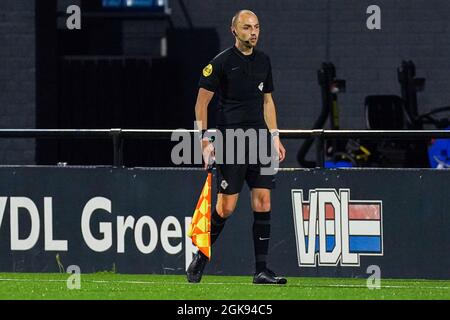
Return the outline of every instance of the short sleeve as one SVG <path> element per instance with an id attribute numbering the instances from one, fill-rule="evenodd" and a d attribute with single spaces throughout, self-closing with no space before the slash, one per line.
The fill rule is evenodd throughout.
<path id="1" fill-rule="evenodd" d="M 201 76 L 199 82 L 199 87 L 203 88 L 210 91 L 215 92 L 219 86 L 221 75 L 222 69 L 221 65 L 217 61 L 213 60 L 208 65 L 203 68 Z"/>
<path id="2" fill-rule="evenodd" d="M 269 67 L 268 66 L 268 71 L 266 79 L 264 82 L 264 88 L 263 92 L 266 93 L 270 93 L 274 91 L 273 81 L 272 76 L 272 70 L 271 63 L 269 58 L 267 58 Z"/>

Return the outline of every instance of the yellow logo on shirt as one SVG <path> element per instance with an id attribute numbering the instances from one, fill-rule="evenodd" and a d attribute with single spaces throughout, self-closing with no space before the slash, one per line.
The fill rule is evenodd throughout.
<path id="1" fill-rule="evenodd" d="M 203 70 L 203 75 L 204 77 L 208 77 L 212 74 L 213 70 L 213 66 L 210 64 L 208 64 Z"/>

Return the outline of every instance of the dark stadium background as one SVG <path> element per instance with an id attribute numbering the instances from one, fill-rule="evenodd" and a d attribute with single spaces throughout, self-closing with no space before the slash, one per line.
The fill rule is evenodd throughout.
<path id="1" fill-rule="evenodd" d="M 101 0 L 1 0 L 0 8 L 0 128 L 125 128 L 158 129 L 193 128 L 196 85 L 201 68 L 220 51 L 234 43 L 229 28 L 231 16 L 244 6 L 241 1 L 185 0 L 169 1 L 171 15 L 158 14 L 115 16 L 92 14 L 100 9 Z M 367 7 L 374 3 L 364 0 L 316 1 L 287 1 L 254 0 L 245 2 L 245 6 L 256 12 L 260 19 L 262 30 L 259 47 L 271 55 L 273 67 L 279 127 L 285 129 L 310 129 L 320 110 L 320 91 L 316 73 L 323 61 L 334 62 L 339 78 L 347 80 L 347 92 L 338 97 L 341 108 L 341 128 L 365 129 L 364 98 L 372 94 L 401 94 L 396 72 L 402 60 L 414 60 L 418 76 L 427 78 L 426 90 L 418 96 L 421 113 L 449 103 L 450 93 L 448 89 L 450 44 L 449 25 L 450 3 L 446 1 L 426 1 L 380 0 L 375 3 L 382 9 L 381 31 L 366 29 Z M 54 164 L 58 163 L 109 165 L 112 161 L 111 141 L 1 139 L 0 144 L 0 164 Z M 171 166 L 169 143 L 134 140 L 125 143 L 125 166 Z M 67 30 L 65 9 L 72 4 L 80 4 L 83 14 L 81 31 Z M 300 141 L 286 141 L 288 155 L 284 167 L 298 167 L 295 157 Z M 161 56 L 161 38 L 166 38 L 166 56 Z"/>

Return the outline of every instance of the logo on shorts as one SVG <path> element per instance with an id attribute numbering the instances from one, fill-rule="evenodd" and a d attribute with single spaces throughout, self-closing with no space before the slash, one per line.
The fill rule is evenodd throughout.
<path id="1" fill-rule="evenodd" d="M 264 84 L 265 83 L 261 82 L 258 87 L 260 91 L 263 91 L 264 85 Z"/>
<path id="2" fill-rule="evenodd" d="M 222 189 L 226 189 L 228 185 L 229 184 L 225 181 L 227 180 L 222 180 L 221 185 Z"/>
<path id="3" fill-rule="evenodd" d="M 210 64 L 208 64 L 203 70 L 203 75 L 204 77 L 208 77 L 212 74 L 213 70 L 213 66 Z"/>

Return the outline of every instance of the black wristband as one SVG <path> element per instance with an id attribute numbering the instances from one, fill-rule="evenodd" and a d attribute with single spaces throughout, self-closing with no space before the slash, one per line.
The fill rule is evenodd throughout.
<path id="1" fill-rule="evenodd" d="M 201 129 L 200 131 L 199 129 L 198 138 L 200 140 L 202 140 L 204 135 L 207 130 L 203 129 Z"/>
<path id="2" fill-rule="evenodd" d="M 214 142 L 215 140 L 215 136 L 213 135 L 211 136 L 205 136 L 205 134 L 208 130 L 209 129 L 205 129 L 201 130 L 201 135 L 199 137 L 200 140 L 208 139 L 209 142 Z M 211 131 L 210 134 L 211 135 Z"/>

